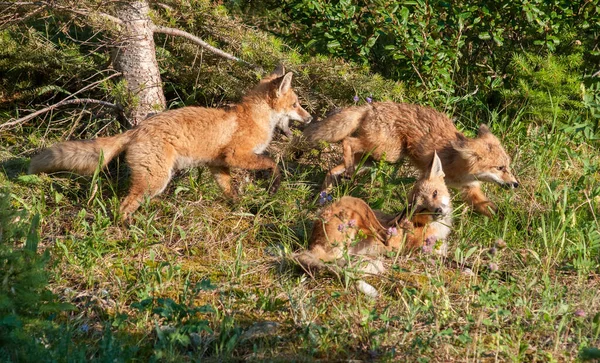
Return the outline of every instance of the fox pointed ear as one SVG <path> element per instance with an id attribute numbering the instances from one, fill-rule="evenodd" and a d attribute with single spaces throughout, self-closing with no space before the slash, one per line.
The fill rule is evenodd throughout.
<path id="1" fill-rule="evenodd" d="M 272 77 L 276 78 L 284 76 L 285 72 L 285 68 L 283 64 L 279 64 L 275 69 L 269 76 Z"/>
<path id="2" fill-rule="evenodd" d="M 474 140 L 467 139 L 464 135 L 460 134 L 460 137 L 457 137 L 457 140 L 452 141 L 451 144 L 452 148 L 465 160 L 474 159 L 478 159 L 479 157 L 475 150 L 471 147 Z M 457 136 L 459 135 L 457 132 Z"/>
<path id="3" fill-rule="evenodd" d="M 438 153 L 434 151 L 433 159 L 428 178 L 430 180 L 432 180 L 436 178 L 442 178 L 446 175 L 443 171 L 442 164 L 440 159 L 437 154 Z"/>
<path id="4" fill-rule="evenodd" d="M 478 132 L 477 136 L 480 137 L 487 136 L 485 135 L 491 134 L 491 132 L 489 128 L 486 124 L 481 124 L 478 130 Z"/>
<path id="5" fill-rule="evenodd" d="M 291 71 L 284 76 L 281 78 L 277 93 L 276 92 L 277 97 L 279 97 L 284 94 L 288 92 L 291 88 L 291 83 L 293 75 Z"/>

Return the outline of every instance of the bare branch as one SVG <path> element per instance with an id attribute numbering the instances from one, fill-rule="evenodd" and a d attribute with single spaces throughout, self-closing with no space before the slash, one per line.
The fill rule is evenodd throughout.
<path id="1" fill-rule="evenodd" d="M 28 121 L 40 115 L 65 105 L 74 104 L 92 103 L 110 107 L 119 111 L 121 111 L 121 107 L 112 103 L 100 100 L 92 99 L 84 98 L 86 99 L 75 99 L 63 100 L 55 104 L 42 109 L 32 113 L 24 117 L 11 121 L 5 123 L 0 125 L 0 129 L 2 129 L 17 125 Z"/>
<path id="2" fill-rule="evenodd" d="M 101 83 L 122 74 L 119 72 L 117 72 L 101 80 L 92 83 L 86 86 L 72 94 L 63 100 L 53 105 L 40 110 L 21 118 L 11 121 L 5 123 L 0 125 L 0 129 L 1 129 L 23 123 L 39 115 L 52 110 L 58 107 L 65 105 L 70 104 L 93 103 L 100 104 L 120 110 L 120 106 L 105 101 L 101 101 L 93 99 L 74 99 L 69 99 L 84 91 L 94 87 Z"/>
<path id="3" fill-rule="evenodd" d="M 184 31 L 178 29 L 161 26 L 154 26 L 154 33 L 160 33 L 174 36 L 178 36 L 183 37 L 219 56 L 233 61 L 242 63 L 253 68 L 257 70 L 263 70 L 260 66 L 250 63 L 228 53 L 210 45 L 198 37 L 194 35 Z"/>

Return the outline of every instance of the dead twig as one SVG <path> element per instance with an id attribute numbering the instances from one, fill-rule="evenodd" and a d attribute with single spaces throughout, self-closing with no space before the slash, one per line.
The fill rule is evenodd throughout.
<path id="1" fill-rule="evenodd" d="M 0 125 L 0 130 L 26 122 L 40 115 L 55 109 L 62 106 L 72 104 L 89 104 L 87 103 L 99 104 L 105 106 L 110 107 L 119 111 L 119 113 L 123 109 L 118 105 L 105 101 L 86 98 L 81 99 L 75 99 L 63 100 L 57 103 L 32 113 L 24 117 L 11 121 L 5 123 Z"/>

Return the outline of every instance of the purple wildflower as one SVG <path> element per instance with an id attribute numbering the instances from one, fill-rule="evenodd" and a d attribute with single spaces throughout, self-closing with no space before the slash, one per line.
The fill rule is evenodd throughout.
<path id="1" fill-rule="evenodd" d="M 574 316 L 583 318 L 586 317 L 587 314 L 586 313 L 583 309 L 577 309 L 576 311 L 575 309 Z"/>
<path id="2" fill-rule="evenodd" d="M 327 193 L 324 191 L 322 191 L 319 195 L 319 204 L 322 205 L 326 204 L 328 202 L 332 201 L 332 196 Z"/>
<path id="3" fill-rule="evenodd" d="M 372 103 L 372 101 L 373 101 L 371 97 L 367 97 L 366 99 L 367 103 Z"/>
<path id="4" fill-rule="evenodd" d="M 87 333 L 89 330 L 89 325 L 84 323 L 80 328 L 81 331 L 85 333 Z"/>
<path id="5" fill-rule="evenodd" d="M 355 228 L 357 225 L 357 224 L 356 220 L 352 219 L 350 221 L 349 219 L 347 226 L 351 228 Z"/>
<path id="6" fill-rule="evenodd" d="M 422 246 L 422 251 L 423 253 L 427 253 L 427 254 L 432 252 L 433 250 L 433 246 L 429 245 L 426 245 Z"/>
<path id="7" fill-rule="evenodd" d="M 496 263 L 492 262 L 490 263 L 489 263 L 488 267 L 490 270 L 491 271 L 498 271 L 498 265 Z"/>
<path id="8" fill-rule="evenodd" d="M 337 229 L 339 230 L 337 231 L 343 232 L 345 230 L 346 226 L 344 224 L 340 224 Z"/>
<path id="9" fill-rule="evenodd" d="M 356 94 L 353 98 L 354 102 L 358 102 L 359 100 L 359 98 Z"/>
<path id="10" fill-rule="evenodd" d="M 434 236 L 430 236 L 425 240 L 425 244 L 428 246 L 432 246 L 437 242 L 437 238 Z"/>
<path id="11" fill-rule="evenodd" d="M 398 232 L 396 227 L 389 227 L 387 230 L 387 235 L 390 236 L 395 236 L 399 233 Z"/>
<path id="12" fill-rule="evenodd" d="M 491 247 L 489 250 L 489 254 L 493 256 L 496 255 L 497 251 L 497 248 L 495 247 Z"/>

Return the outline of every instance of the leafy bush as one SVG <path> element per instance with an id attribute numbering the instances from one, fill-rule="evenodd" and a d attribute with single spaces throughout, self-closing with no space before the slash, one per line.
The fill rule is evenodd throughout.
<path id="1" fill-rule="evenodd" d="M 585 50 L 585 62 L 580 66 L 589 72 L 598 64 L 597 31 L 600 21 L 600 6 L 594 2 L 557 0 L 553 1 L 530 0 L 488 2 L 478 0 L 460 1 L 427 1 L 419 0 L 400 3 L 383 1 L 344 0 L 335 3 L 316 0 L 287 0 L 278 4 L 270 1 L 254 2 L 229 1 L 229 7 L 253 23 L 259 22 L 268 29 L 283 36 L 305 51 L 336 56 L 370 65 L 374 71 L 388 77 L 432 90 L 440 88 L 446 92 L 481 87 L 491 87 L 493 82 L 499 83 L 516 49 L 523 49 L 527 51 L 569 53 L 571 48 L 581 46 Z M 261 13 L 256 9 L 270 9 Z"/>

